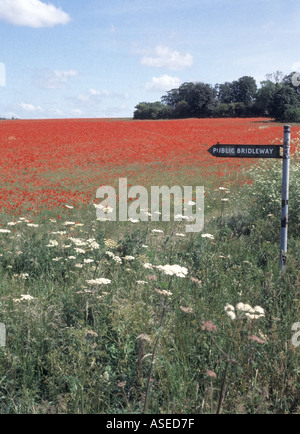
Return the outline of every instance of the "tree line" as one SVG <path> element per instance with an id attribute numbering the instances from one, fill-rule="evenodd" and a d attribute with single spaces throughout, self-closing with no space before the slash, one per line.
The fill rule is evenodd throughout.
<path id="1" fill-rule="evenodd" d="M 193 117 L 270 117 L 280 122 L 300 122 L 300 82 L 294 80 L 299 78 L 299 74 L 293 72 L 285 76 L 281 71 L 265 75 L 266 79 L 260 83 L 260 89 L 252 76 L 244 76 L 232 82 L 226 82 L 222 84 L 211 85 L 203 82 L 185 82 L 178 88 L 169 91 L 161 97 L 161 101 L 151 102 L 141 102 L 135 108 L 134 119 L 173 119 Z"/>

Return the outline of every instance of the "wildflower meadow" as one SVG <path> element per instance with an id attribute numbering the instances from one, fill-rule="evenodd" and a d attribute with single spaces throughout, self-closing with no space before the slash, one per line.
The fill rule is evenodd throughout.
<path id="1" fill-rule="evenodd" d="M 0 323 L 5 326 L 5 341 L 0 348 L 0 414 L 300 414 L 300 266 L 300 166 L 299 161 L 300 126 L 292 123 L 291 164 L 287 264 L 284 273 L 279 270 L 279 252 L 282 169 L 282 160 L 263 160 L 214 158 L 206 151 L 215 143 L 282 144 L 284 126 L 263 118 L 240 119 L 189 119 L 166 121 L 103 120 L 1 121 L 0 146 L 2 151 L 0 181 Z M 143 220 L 113 221 L 97 219 L 97 189 L 108 184 L 117 189 L 120 177 L 128 179 L 128 186 L 139 185 L 149 189 L 154 186 L 204 186 L 204 228 L 199 232 L 187 233 L 185 219 L 151 220 L 151 208 L 139 210 Z M 182 213 L 189 206 L 196 208 L 194 198 L 188 203 L 182 202 Z"/>

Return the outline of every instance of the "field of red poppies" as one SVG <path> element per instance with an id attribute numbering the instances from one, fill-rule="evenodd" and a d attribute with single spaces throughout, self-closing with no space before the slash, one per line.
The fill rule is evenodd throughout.
<path id="1" fill-rule="evenodd" d="M 216 143 L 260 144 L 281 143 L 283 135 L 282 125 L 274 124 L 270 119 L 254 119 L 196 119 L 161 121 L 142 121 L 98 119 L 66 120 L 41 120 L 37 121 L 15 120 L 1 122 L 0 139 L 1 158 L 0 165 L 0 210 L 17 214 L 24 211 L 35 212 L 47 208 L 59 207 L 65 204 L 79 206 L 90 203 L 94 200 L 96 191 L 101 185 L 114 185 L 120 177 L 127 177 L 130 182 L 141 185 L 154 185 L 158 181 L 177 185 L 183 179 L 190 184 L 203 182 L 209 176 L 214 174 L 220 183 L 223 178 L 239 172 L 242 180 L 247 165 L 252 164 L 254 160 L 214 158 L 206 150 Z M 299 139 L 300 127 L 292 127 L 292 136 Z"/>

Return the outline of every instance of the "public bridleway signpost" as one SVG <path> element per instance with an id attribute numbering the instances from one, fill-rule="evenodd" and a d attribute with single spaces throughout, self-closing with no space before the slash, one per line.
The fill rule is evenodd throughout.
<path id="1" fill-rule="evenodd" d="M 217 157 L 246 158 L 281 158 L 280 153 L 280 147 L 277 145 L 222 145 L 218 143 L 217 145 L 211 147 L 208 151 L 212 155 Z"/>
<path id="2" fill-rule="evenodd" d="M 290 145 L 291 127 L 287 124 L 284 128 L 284 142 L 283 146 L 279 145 L 248 145 L 226 144 L 222 144 L 218 143 L 207 150 L 213 157 L 230 158 L 268 158 L 283 159 L 282 193 L 281 229 L 280 240 L 280 268 L 282 272 L 286 264 L 287 242 L 288 216 L 289 184 L 290 152 Z M 283 155 L 281 155 L 280 149 L 283 148 Z"/>

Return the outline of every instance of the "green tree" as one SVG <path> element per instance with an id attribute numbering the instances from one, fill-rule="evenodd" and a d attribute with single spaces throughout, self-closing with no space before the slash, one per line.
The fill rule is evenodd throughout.
<path id="1" fill-rule="evenodd" d="M 166 95 L 162 96 L 161 100 L 163 104 L 167 105 L 173 108 L 173 110 L 180 101 L 179 89 L 171 89 L 173 90 L 168 91 Z"/>
<path id="2" fill-rule="evenodd" d="M 250 106 L 254 101 L 256 96 L 257 90 L 257 86 L 256 82 L 254 78 L 249 76 L 244 76 L 233 82 L 232 83 L 233 102 L 239 103 L 243 103 L 247 106 Z"/>
<path id="3" fill-rule="evenodd" d="M 174 117 L 180 117 L 194 116 L 196 117 L 209 116 L 212 114 L 217 102 L 217 91 L 211 85 L 200 82 L 185 82 L 177 89 L 173 89 L 167 92 L 167 94 L 160 99 L 164 104 L 168 105 L 174 109 Z"/>
<path id="4" fill-rule="evenodd" d="M 233 87 L 231 82 L 224 82 L 226 83 L 216 85 L 215 88 L 217 92 L 217 96 L 218 100 L 220 103 L 229 104 L 233 102 L 234 102 Z"/>
<path id="5" fill-rule="evenodd" d="M 269 116 L 270 114 L 270 109 L 272 102 L 274 96 L 276 92 L 281 86 L 269 80 L 266 80 L 261 82 L 261 87 L 257 92 L 256 96 L 256 100 L 254 104 L 254 110 L 257 115 L 262 116 Z"/>
<path id="6" fill-rule="evenodd" d="M 270 115 L 278 121 L 283 122 L 289 122 L 288 116 L 289 110 L 293 109 L 300 108 L 300 95 L 296 92 L 295 88 L 291 87 L 287 84 L 280 87 L 275 93 L 272 99 L 270 107 Z"/>
<path id="7" fill-rule="evenodd" d="M 179 101 L 185 101 L 189 105 L 190 109 L 191 116 L 210 116 L 215 108 L 217 100 L 216 99 L 217 94 L 215 89 L 211 85 L 200 82 L 193 83 L 192 81 L 188 83 L 183 83 L 179 88 Z"/>
<path id="8" fill-rule="evenodd" d="M 136 109 L 134 113 L 134 119 L 159 119 L 161 115 L 161 112 L 164 110 L 165 106 L 160 102 L 159 101 L 152 103 L 146 102 L 142 102 L 138 104 L 135 108 Z"/>
<path id="9" fill-rule="evenodd" d="M 173 116 L 176 118 L 186 118 L 192 116 L 191 108 L 189 104 L 185 101 L 179 101 L 176 105 L 173 111 Z"/>

